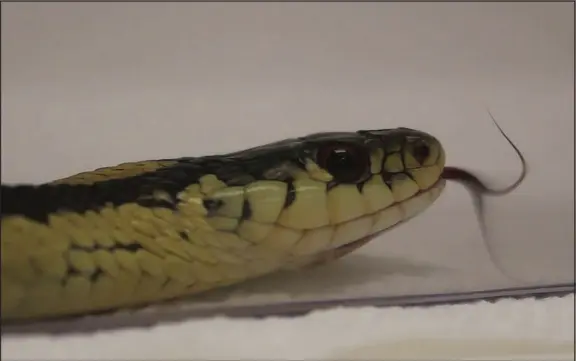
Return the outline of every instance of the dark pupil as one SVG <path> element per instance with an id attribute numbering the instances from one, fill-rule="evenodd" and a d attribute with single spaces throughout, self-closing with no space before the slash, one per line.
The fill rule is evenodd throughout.
<path id="1" fill-rule="evenodd" d="M 413 155 L 416 160 L 421 164 L 424 163 L 429 156 L 430 154 L 430 149 L 427 144 L 421 143 L 416 145 L 415 145 L 413 149 Z"/>
<path id="2" fill-rule="evenodd" d="M 326 160 L 325 168 L 330 172 L 335 179 L 340 182 L 355 182 L 361 177 L 364 165 L 353 152 L 346 149 L 335 149 L 331 151 Z"/>

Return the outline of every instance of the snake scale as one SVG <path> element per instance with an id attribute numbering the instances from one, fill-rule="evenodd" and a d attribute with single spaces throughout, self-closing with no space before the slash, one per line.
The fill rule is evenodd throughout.
<path id="1" fill-rule="evenodd" d="M 431 134 L 406 128 L 350 132 L 325 132 L 277 142 L 228 154 L 127 163 L 83 173 L 41 185 L 1 185 L 1 321 L 21 321 L 80 315 L 152 304 L 235 284 L 283 269 L 297 269 L 321 264 L 346 255 L 385 231 L 416 216 L 432 205 L 442 192 L 447 178 L 465 178 L 453 168 L 445 167 L 445 152 L 440 142 Z"/>

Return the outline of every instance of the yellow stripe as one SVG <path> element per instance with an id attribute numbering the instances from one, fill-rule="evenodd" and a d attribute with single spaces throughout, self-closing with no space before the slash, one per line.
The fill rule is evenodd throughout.
<path id="1" fill-rule="evenodd" d="M 86 184 L 88 185 L 103 181 L 114 179 L 120 179 L 128 177 L 135 176 L 154 171 L 162 168 L 171 166 L 176 164 L 176 161 L 143 161 L 141 162 L 133 162 L 123 163 L 113 167 L 105 167 L 96 169 L 88 172 L 84 172 L 68 177 L 53 181 L 52 184 Z"/>

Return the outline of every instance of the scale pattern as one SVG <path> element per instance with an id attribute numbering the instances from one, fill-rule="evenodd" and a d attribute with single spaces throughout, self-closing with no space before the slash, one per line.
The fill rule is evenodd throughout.
<path id="1" fill-rule="evenodd" d="M 281 269 L 297 269 L 326 262 L 345 255 L 382 232 L 421 213 L 437 199 L 445 185 L 441 175 L 446 159 L 439 141 L 425 133 L 401 128 L 393 130 L 361 131 L 354 133 L 322 133 L 275 143 L 227 155 L 127 163 L 83 173 L 43 185 L 2 186 L 1 270 L 2 290 L 2 320 L 19 320 L 76 315 L 144 305 L 199 293 L 268 274 Z M 317 149 L 335 142 L 343 142 L 369 148 L 370 159 L 368 177 L 353 183 L 338 182 L 332 174 L 317 163 Z M 426 142 L 429 151 L 425 157 L 418 156 L 414 145 Z"/>

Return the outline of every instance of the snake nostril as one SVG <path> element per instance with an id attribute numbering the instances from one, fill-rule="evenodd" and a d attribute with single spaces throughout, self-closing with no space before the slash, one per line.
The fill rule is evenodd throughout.
<path id="1" fill-rule="evenodd" d="M 423 164 L 430 155 L 430 149 L 429 145 L 423 142 L 419 142 L 413 146 L 413 155 L 416 160 L 421 164 Z"/>

